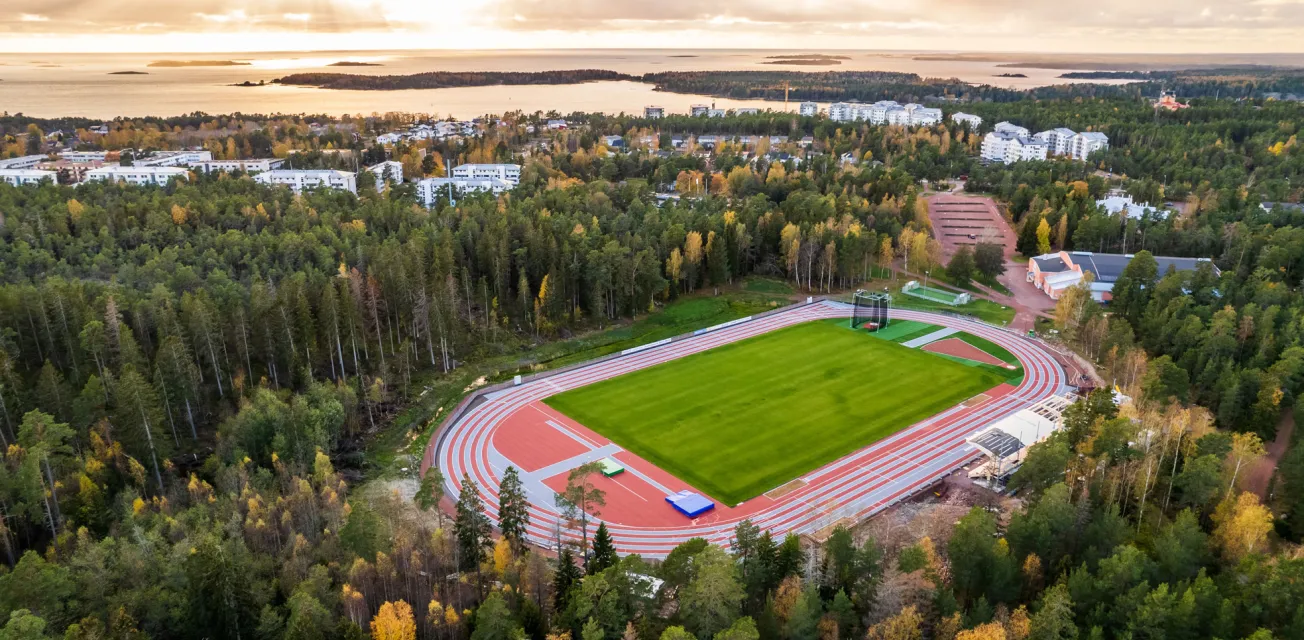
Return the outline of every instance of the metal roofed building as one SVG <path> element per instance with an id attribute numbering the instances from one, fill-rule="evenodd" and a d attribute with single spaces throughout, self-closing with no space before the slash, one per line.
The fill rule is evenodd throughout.
<path id="1" fill-rule="evenodd" d="M 1073 402 L 1068 397 L 1053 396 L 998 421 L 966 439 L 987 457 L 987 462 L 968 472 L 971 478 L 984 479 L 989 483 L 999 482 L 1018 468 L 1026 457 L 1029 447 L 1047 438 L 1063 426 L 1063 412 Z"/>
<path id="2" fill-rule="evenodd" d="M 1058 299 L 1063 290 L 1075 286 L 1082 281 L 1084 272 L 1089 272 L 1094 276 L 1090 286 L 1093 298 L 1098 301 L 1107 302 L 1112 298 L 1112 287 L 1134 255 L 1085 252 L 1071 252 L 1061 251 L 1030 258 L 1026 279 L 1053 299 Z M 1194 258 L 1155 256 L 1159 274 L 1165 274 L 1170 267 L 1178 271 L 1194 271 L 1207 262 L 1217 277 L 1221 273 L 1209 258 Z"/>

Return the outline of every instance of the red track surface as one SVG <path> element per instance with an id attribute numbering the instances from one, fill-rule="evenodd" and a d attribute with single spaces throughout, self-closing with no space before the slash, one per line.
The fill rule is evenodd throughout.
<path id="1" fill-rule="evenodd" d="M 578 532 L 568 532 L 551 495 L 565 485 L 567 471 L 581 462 L 611 456 L 628 469 L 615 477 L 594 480 L 607 493 L 607 505 L 600 513 L 621 552 L 661 558 L 682 541 L 698 536 L 726 545 L 736 524 L 745 517 L 776 534 L 813 532 L 843 517 L 863 518 L 912 495 L 977 456 L 977 450 L 963 440 L 984 426 L 1062 390 L 1064 372 L 1039 344 L 1004 330 L 950 316 L 910 311 L 893 312 L 895 317 L 957 328 L 991 340 L 1010 351 L 1023 363 L 1026 374 L 1020 387 L 998 386 L 979 402 L 965 402 L 801 477 L 806 484 L 774 500 L 763 495 L 736 506 L 720 505 L 697 520 L 688 520 L 664 501 L 665 494 L 692 487 L 543 404 L 540 400 L 554 394 L 800 322 L 849 315 L 849 307 L 839 303 L 821 302 L 533 381 L 495 393 L 436 436 L 428 447 L 422 469 L 436 463 L 448 479 L 447 491 L 454 497 L 460 490 L 464 472 L 478 484 L 491 519 L 496 520 L 497 484 L 507 464 L 520 468 L 531 500 L 529 535 L 543 545 L 555 540 L 559 521 L 563 537 L 578 538 Z"/>
<path id="2" fill-rule="evenodd" d="M 1002 367 L 1006 365 L 1002 360 L 958 338 L 948 338 L 928 343 L 922 346 L 921 350 L 927 351 Z"/>

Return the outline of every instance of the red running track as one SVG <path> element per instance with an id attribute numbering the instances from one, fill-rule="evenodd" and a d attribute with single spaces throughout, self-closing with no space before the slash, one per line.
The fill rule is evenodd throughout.
<path id="1" fill-rule="evenodd" d="M 699 536 L 718 544 L 727 544 L 737 523 L 746 518 L 776 534 L 813 532 L 844 518 L 861 519 L 899 502 L 977 457 L 977 450 L 964 439 L 991 423 L 1064 390 L 1065 374 L 1050 354 L 1036 342 L 1002 329 L 958 317 L 903 310 L 893 312 L 895 317 L 959 329 L 986 338 L 1013 353 L 1025 367 L 1025 379 L 1016 389 L 1003 384 L 979 398 L 946 410 L 801 477 L 805 484 L 777 498 L 761 496 L 732 507 L 721 505 L 695 521 L 678 514 L 663 499 L 666 493 L 692 487 L 543 404 L 541 400 L 554 394 L 794 324 L 823 318 L 848 317 L 849 305 L 824 301 L 533 381 L 494 393 L 436 436 L 428 446 L 422 469 L 434 463 L 445 472 L 450 497 L 460 493 L 463 473 L 469 475 L 479 487 L 490 518 L 495 521 L 499 478 L 508 464 L 522 470 L 531 501 L 529 534 L 534 541 L 549 546 L 558 538 L 578 538 L 578 532 L 569 531 L 552 500 L 552 492 L 564 486 L 566 472 L 581 461 L 612 455 L 628 470 L 624 474 L 595 481 L 607 492 L 608 506 L 600 511 L 620 551 L 662 558 L 680 542 Z"/>

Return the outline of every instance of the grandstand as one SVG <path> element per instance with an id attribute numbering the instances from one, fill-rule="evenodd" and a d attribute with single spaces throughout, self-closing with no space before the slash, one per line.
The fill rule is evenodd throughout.
<path id="1" fill-rule="evenodd" d="M 972 301 L 971 295 L 966 292 L 957 293 L 931 287 L 923 286 L 913 280 L 904 284 L 900 292 L 904 294 L 951 306 L 958 306 L 966 304 Z"/>
<path id="2" fill-rule="evenodd" d="M 1022 464 L 1030 447 L 1048 437 L 1063 426 L 1063 412 L 1073 401 L 1062 396 L 1052 396 L 990 425 L 966 440 L 977 447 L 987 458 L 985 463 L 970 471 L 970 477 L 993 488 L 1000 484 Z"/>

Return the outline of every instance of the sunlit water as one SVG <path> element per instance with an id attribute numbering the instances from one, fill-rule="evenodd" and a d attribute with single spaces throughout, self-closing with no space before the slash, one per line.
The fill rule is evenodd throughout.
<path id="1" fill-rule="evenodd" d="M 167 116 L 199 111 L 211 113 L 307 113 L 332 115 L 398 111 L 469 117 L 515 110 L 533 111 L 633 113 L 648 105 L 660 105 L 672 112 L 686 112 L 692 103 L 713 103 L 722 108 L 744 106 L 783 109 L 783 102 L 728 100 L 695 95 L 655 92 L 650 85 L 632 82 L 604 82 L 564 86 L 509 86 L 393 91 L 353 91 L 281 86 L 237 87 L 235 83 L 265 81 L 298 71 L 328 71 L 359 74 L 406 74 L 430 71 L 537 71 L 593 68 L 635 73 L 675 70 L 873 70 L 913 72 L 925 77 L 954 77 L 970 82 L 1024 88 L 1067 82 L 1058 78 L 1063 70 L 1001 67 L 997 61 L 913 59 L 921 52 L 834 52 L 851 58 L 835 66 L 806 67 L 761 64 L 776 51 L 702 50 L 575 50 L 559 51 L 450 52 L 446 51 L 266 53 L 260 54 L 0 54 L 0 111 L 45 117 L 70 116 L 109 118 L 120 116 Z M 157 60 L 235 60 L 245 65 L 166 68 L 147 66 Z M 377 63 L 382 66 L 330 67 L 332 63 L 345 60 Z M 1027 74 L 1027 78 L 1001 78 L 998 74 L 1008 72 Z M 145 72 L 149 75 L 112 75 L 124 71 Z"/>

